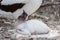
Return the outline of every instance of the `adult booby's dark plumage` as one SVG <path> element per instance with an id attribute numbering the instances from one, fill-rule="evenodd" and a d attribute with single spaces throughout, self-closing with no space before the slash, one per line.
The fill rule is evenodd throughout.
<path id="1" fill-rule="evenodd" d="M 21 3 L 15 3 L 17 4 L 7 5 L 1 5 L 0 3 L 0 9 L 7 12 L 14 12 L 18 9 L 22 8 L 25 4 Z"/>

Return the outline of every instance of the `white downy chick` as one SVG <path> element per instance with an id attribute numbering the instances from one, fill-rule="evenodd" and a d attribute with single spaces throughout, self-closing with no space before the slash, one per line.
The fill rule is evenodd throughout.
<path id="1" fill-rule="evenodd" d="M 31 38 L 38 38 L 38 37 L 41 37 L 41 38 L 54 38 L 54 37 L 57 37 L 60 36 L 60 34 L 58 33 L 58 30 L 53 30 L 49 28 L 44 22 L 35 19 L 32 19 L 25 22 L 24 23 L 20 24 L 18 26 L 16 26 L 17 31 L 19 29 L 22 30 L 22 33 L 24 35 L 26 34 L 26 35 L 29 35 Z M 21 32 L 21 31 L 18 31 L 18 33 Z M 33 34 L 32 33 L 33 33 Z M 36 33 L 36 34 L 35 33 Z M 32 34 L 32 35 L 31 35 Z M 35 35 L 34 35 L 35 34 Z"/>
<path id="2" fill-rule="evenodd" d="M 20 33 L 21 34 L 30 36 L 31 38 L 35 38 L 39 37 L 44 38 L 51 38 L 55 37 L 60 36 L 60 35 L 57 30 L 53 30 L 48 27 L 45 23 L 36 19 L 32 19 L 27 21 L 25 20 L 27 16 L 26 12 L 24 10 L 23 13 L 21 16 L 20 15 L 16 23 L 17 25 L 15 27 L 17 29 L 17 33 Z M 37 33 L 36 34 L 36 35 L 33 34 Z M 19 23 L 19 22 L 20 22 L 21 23 Z M 18 23 L 18 24 L 17 24 L 17 23 Z"/>
<path id="3" fill-rule="evenodd" d="M 26 17 L 28 16 L 24 10 L 23 9 L 23 14 L 22 15 L 18 17 L 18 19 L 14 24 L 16 29 L 19 30 L 18 32 L 24 34 L 24 33 L 28 34 L 28 32 L 30 36 L 33 32 L 33 34 L 36 33 L 41 33 L 39 34 L 44 33 L 42 34 L 47 33 L 48 33 L 50 29 L 47 25 L 43 23 L 43 22 L 36 19 L 34 19 L 26 21 Z M 19 32 L 20 30 L 22 32 Z"/>
<path id="4" fill-rule="evenodd" d="M 34 19 L 30 19 L 32 20 L 29 20 L 23 23 L 18 25 L 18 26 L 15 27 L 18 29 L 24 30 L 22 31 L 24 32 L 25 30 L 29 31 L 29 32 L 34 34 L 35 33 L 45 34 L 49 32 L 50 28 L 45 24 L 41 21 Z"/>

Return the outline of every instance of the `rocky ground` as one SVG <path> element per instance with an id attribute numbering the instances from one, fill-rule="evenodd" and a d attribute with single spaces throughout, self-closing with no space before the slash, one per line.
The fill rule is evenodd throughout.
<path id="1" fill-rule="evenodd" d="M 33 14 L 32 15 L 33 17 L 30 16 L 29 19 L 34 18 L 43 20 L 43 22 L 45 22 L 50 28 L 59 30 L 60 32 L 60 0 L 43 0 L 43 2 L 40 8 Z M 12 23 L 12 21 L 8 19 L 8 20 L 4 18 L 5 19 L 0 18 L 0 20 L 3 20 L 1 21 L 0 22 L 0 40 L 12 40 L 10 37 L 10 33 L 6 32 L 8 31 L 6 30 L 13 29 L 13 26 L 9 25 Z M 53 40 L 59 40 L 60 40 L 60 37 L 57 38 Z M 44 40 L 50 40 L 50 39 L 41 39 Z M 7 22 L 3 22 L 5 20 L 7 20 Z M 11 23 L 8 22 L 9 20 Z M 35 15 L 35 13 L 36 13 L 36 14 Z M 13 19 L 13 21 L 14 21 L 14 20 Z M 4 25 L 4 23 L 5 23 L 5 24 Z M 52 40 L 54 39 L 51 39 Z"/>

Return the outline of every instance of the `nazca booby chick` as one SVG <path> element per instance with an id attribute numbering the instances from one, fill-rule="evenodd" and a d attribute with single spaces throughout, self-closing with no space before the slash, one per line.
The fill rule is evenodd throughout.
<path id="1" fill-rule="evenodd" d="M 0 16 L 3 17 L 13 19 L 17 19 L 23 12 L 24 9 L 26 11 L 28 15 L 30 15 L 36 11 L 40 6 L 42 2 L 42 0 L 11 0 L 13 1 L 9 0 L 1 0 L 0 3 Z"/>
<path id="2" fill-rule="evenodd" d="M 18 33 L 23 34 L 23 35 L 29 35 L 30 36 L 32 35 L 32 38 L 34 38 L 34 37 L 42 37 L 42 38 L 53 38 L 53 37 L 60 36 L 57 30 L 53 30 L 49 28 L 44 22 L 35 19 L 32 19 L 25 22 L 17 26 L 16 27 Z M 37 36 L 34 36 L 37 35 Z M 36 33 L 36 34 L 35 33 Z M 35 34 L 35 35 L 34 34 Z"/>
<path id="3" fill-rule="evenodd" d="M 25 22 L 20 24 L 17 26 L 15 27 L 20 30 L 21 28 L 22 32 L 23 32 L 27 32 L 25 33 L 30 32 L 30 34 L 32 33 L 35 34 L 33 33 L 39 34 L 37 33 L 43 34 L 48 33 L 50 29 L 47 25 L 43 23 L 43 22 L 36 19 L 30 19 L 32 20 L 25 21 Z M 22 33 L 22 34 L 23 34 L 24 33 Z"/>
<path id="4" fill-rule="evenodd" d="M 31 38 L 37 38 L 37 37 L 41 37 L 41 38 L 53 38 L 54 37 L 60 36 L 60 35 L 57 30 L 53 30 L 48 27 L 45 23 L 36 19 L 32 19 L 27 21 L 25 20 L 27 16 L 27 14 L 25 13 L 25 10 L 24 13 L 22 14 L 22 16 L 19 16 L 19 18 L 18 18 L 18 22 L 15 23 L 17 26 L 15 26 L 15 27 L 17 31 L 16 32 L 17 32 L 17 39 L 19 37 L 19 34 L 21 36 L 21 35 L 27 35 L 30 36 Z M 26 14 L 23 16 L 23 14 Z M 23 17 L 22 16 L 23 16 Z"/>

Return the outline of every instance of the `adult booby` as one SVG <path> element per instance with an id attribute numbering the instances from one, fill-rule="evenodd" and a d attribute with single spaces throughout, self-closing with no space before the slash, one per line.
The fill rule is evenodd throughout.
<path id="1" fill-rule="evenodd" d="M 30 15 L 36 11 L 40 6 L 42 2 L 42 0 L 0 0 L 0 17 L 3 17 L 13 19 L 17 19 L 19 15 L 20 16 L 23 12 L 24 9 L 28 14 L 29 15 Z"/>

